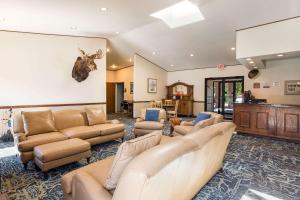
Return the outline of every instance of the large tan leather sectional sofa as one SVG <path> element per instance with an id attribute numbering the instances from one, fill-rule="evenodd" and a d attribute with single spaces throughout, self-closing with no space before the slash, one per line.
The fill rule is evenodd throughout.
<path id="1" fill-rule="evenodd" d="M 121 161 L 120 165 L 124 164 L 124 159 L 120 160 L 118 156 L 111 156 L 71 172 L 62 177 L 62 185 L 65 199 L 72 200 L 94 200 L 98 199 L 105 200 L 168 200 L 190 200 L 217 172 L 222 167 L 224 158 L 228 144 L 236 126 L 230 122 L 221 122 L 195 131 L 183 136 L 163 139 L 168 136 L 162 136 L 160 144 L 146 150 L 131 159 L 122 172 L 119 178 L 115 189 L 107 188 L 107 180 L 112 169 L 116 167 L 116 161 Z M 130 149 L 126 148 L 130 155 L 138 148 L 134 146 Z M 147 137 L 153 133 L 135 139 Z"/>
<path id="2" fill-rule="evenodd" d="M 121 124 L 116 120 L 107 121 L 105 113 L 101 111 L 105 119 L 103 123 L 91 125 L 88 120 L 86 110 L 60 110 L 58 111 L 50 111 L 52 113 L 54 124 L 51 124 L 52 118 L 44 120 L 49 120 L 40 124 L 41 117 L 39 116 L 39 112 L 31 112 L 30 117 L 31 134 L 26 133 L 25 129 L 28 128 L 23 126 L 30 126 L 25 124 L 21 113 L 14 116 L 14 133 L 17 137 L 18 143 L 18 149 L 20 153 L 20 158 L 25 167 L 29 161 L 34 159 L 34 148 L 40 145 L 66 140 L 74 138 L 78 138 L 86 141 L 93 145 L 124 137 L 124 124 Z"/>

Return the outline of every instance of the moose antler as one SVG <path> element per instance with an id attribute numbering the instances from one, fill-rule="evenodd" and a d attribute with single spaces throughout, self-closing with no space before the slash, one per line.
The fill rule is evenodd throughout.
<path id="1" fill-rule="evenodd" d="M 86 55 L 84 51 L 82 49 L 78 48 L 78 49 L 80 52 L 82 56 L 82 57 Z"/>
<path id="2" fill-rule="evenodd" d="M 99 50 L 97 50 L 95 54 L 91 55 L 92 58 L 97 59 L 101 59 L 103 56 L 103 52 L 100 48 Z"/>

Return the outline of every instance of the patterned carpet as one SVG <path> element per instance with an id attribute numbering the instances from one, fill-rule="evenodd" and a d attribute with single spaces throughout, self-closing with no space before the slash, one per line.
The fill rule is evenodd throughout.
<path id="1" fill-rule="evenodd" d="M 194 199 L 197 200 L 226 200 L 230 199 L 239 200 L 300 200 L 300 144 L 289 142 L 243 135 L 234 135 L 229 146 L 224 165 L 224 171 L 219 173 L 203 188 L 198 193 Z M 9 194 L 10 199 L 52 199 L 54 200 L 63 198 L 60 183 L 60 177 L 66 173 L 87 164 L 84 160 L 79 163 L 63 166 L 49 172 L 49 179 L 44 181 L 40 171 L 36 171 L 31 162 L 27 171 L 24 170 L 18 158 L 15 156 L 16 150 L 12 143 L 0 143 L 0 149 L 1 181 L 1 191 Z M 92 147 L 92 162 L 96 161 L 115 154 L 121 141 L 114 141 L 105 144 L 97 145 Z M 133 120 L 126 118 L 121 119 L 126 125 L 126 140 L 133 138 L 132 132 Z M 166 123 L 164 134 L 169 134 L 169 124 Z M 110 116 L 112 118 L 119 116 Z"/>

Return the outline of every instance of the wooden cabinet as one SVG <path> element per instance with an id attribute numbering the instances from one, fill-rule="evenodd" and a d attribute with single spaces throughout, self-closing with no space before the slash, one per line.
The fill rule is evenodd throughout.
<path id="1" fill-rule="evenodd" d="M 167 99 L 179 99 L 179 103 L 178 112 L 179 115 L 192 116 L 193 114 L 193 85 L 191 85 L 181 82 L 177 82 L 173 84 L 168 86 L 167 87 Z"/>
<path id="2" fill-rule="evenodd" d="M 282 105 L 260 104 L 234 104 L 234 122 L 237 126 L 237 131 L 247 133 L 275 137 L 289 139 L 293 139 L 300 140 L 300 106 L 286 106 Z"/>

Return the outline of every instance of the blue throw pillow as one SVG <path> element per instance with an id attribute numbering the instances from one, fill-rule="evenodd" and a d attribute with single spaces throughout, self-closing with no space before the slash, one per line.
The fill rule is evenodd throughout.
<path id="1" fill-rule="evenodd" d="M 146 121 L 158 121 L 159 119 L 159 112 L 161 111 L 157 110 L 146 110 L 145 122 Z"/>
<path id="2" fill-rule="evenodd" d="M 199 113 L 196 118 L 194 124 L 197 124 L 199 122 L 210 118 L 212 116 L 209 114 L 203 113 Z"/>

